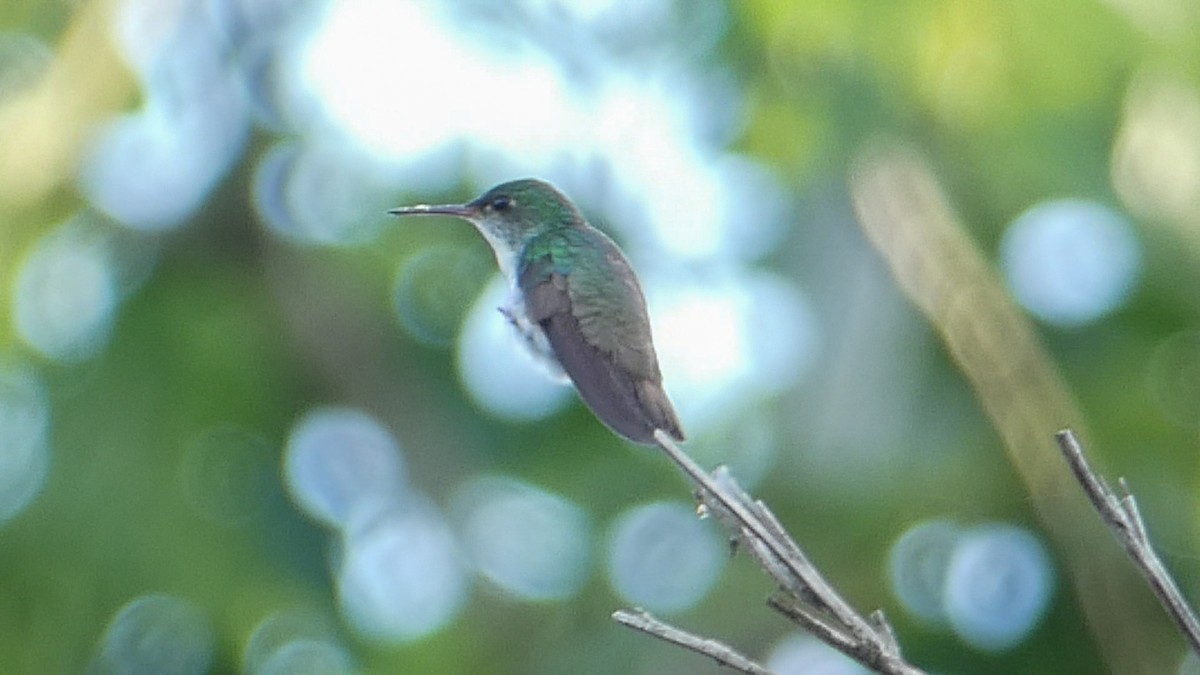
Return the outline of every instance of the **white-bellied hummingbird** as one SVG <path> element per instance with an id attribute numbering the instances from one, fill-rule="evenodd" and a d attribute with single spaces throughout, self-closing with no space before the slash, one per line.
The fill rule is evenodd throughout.
<path id="1" fill-rule="evenodd" d="M 420 205 L 389 210 L 393 215 L 449 215 L 472 222 L 494 250 L 498 264 L 512 291 L 506 306 L 500 309 L 534 352 L 555 370 L 568 376 L 584 401 L 602 422 L 618 434 L 636 443 L 653 444 L 656 428 L 681 441 L 685 438 L 673 407 L 663 388 L 643 293 L 630 263 L 610 237 L 589 225 L 575 205 L 552 185 L 536 179 L 522 179 L 497 185 L 473 201 L 459 205 Z"/>

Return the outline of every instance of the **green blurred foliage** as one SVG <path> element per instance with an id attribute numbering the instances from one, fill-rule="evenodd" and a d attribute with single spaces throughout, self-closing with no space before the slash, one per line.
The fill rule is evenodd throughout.
<path id="1" fill-rule="evenodd" d="M 154 238 L 158 260 L 149 278 L 121 307 L 108 348 L 83 364 L 59 365 L 40 358 L 14 337 L 10 316 L 13 271 L 34 240 L 83 204 L 66 169 L 29 199 L 0 202 L 0 254 L 5 360 L 34 363 L 47 382 L 53 411 L 51 471 L 43 492 L 18 518 L 0 525 L 0 673 L 81 672 L 114 611 L 138 593 L 169 591 L 191 599 L 212 616 L 219 636 L 215 672 L 237 672 L 248 632 L 269 612 L 292 607 L 336 617 L 327 563 L 328 535 L 292 508 L 279 483 L 278 456 L 291 425 L 309 406 L 357 405 L 386 423 L 401 439 L 414 481 L 439 504 L 465 476 L 500 471 L 543 485 L 586 507 L 600 523 L 641 499 L 685 497 L 685 485 L 656 456 L 624 446 L 578 405 L 544 423 L 516 426 L 483 416 L 461 391 L 449 342 L 492 263 L 484 245 L 467 228 L 390 229 L 369 247 L 318 249 L 272 240 L 258 223 L 248 193 L 249 169 L 260 149 L 252 143 L 241 163 L 183 230 Z M 1176 30 L 1146 28 L 1134 2 L 743 1 L 727 5 L 731 26 L 715 59 L 735 70 L 748 95 L 749 116 L 735 147 L 777 168 L 803 207 L 792 235 L 770 262 L 812 291 L 834 330 L 855 324 L 837 301 L 848 284 L 860 283 L 894 314 L 893 332 L 865 345 L 897 341 L 926 355 L 913 369 L 919 399 L 898 403 L 902 429 L 874 475 L 816 482 L 803 455 L 853 453 L 816 433 L 835 373 L 825 368 L 767 407 L 781 463 L 756 489 L 857 607 L 887 609 L 912 660 L 941 673 L 1087 673 L 1105 670 L 1068 580 L 1060 578 L 1052 609 L 1029 641 L 998 656 L 975 652 L 951 635 L 908 619 L 888 591 L 881 563 L 898 533 L 920 518 L 950 515 L 961 522 L 1005 519 L 1038 527 L 1023 486 L 954 364 L 853 228 L 845 180 L 861 147 L 879 137 L 902 137 L 926 154 L 973 238 L 993 260 L 1002 229 L 1037 201 L 1070 195 L 1121 205 L 1110 176 L 1113 147 L 1131 84 L 1147 68 L 1165 71 L 1200 89 L 1200 9 L 1178 0 Z M 1100 463 L 1130 477 L 1152 528 L 1185 590 L 1195 589 L 1196 420 L 1170 420 L 1148 392 L 1147 369 L 1163 339 L 1197 324 L 1197 240 L 1135 213 L 1146 259 L 1144 280 L 1129 307 L 1092 327 L 1041 332 L 1086 413 Z M 597 568 L 581 596 L 561 602 L 523 605 L 479 586 L 451 627 L 415 644 L 383 649 L 341 632 L 364 672 L 612 673 L 637 660 L 640 672 L 717 672 L 714 666 L 622 630 L 607 619 L 619 603 Z M 762 575 L 739 555 L 705 603 L 677 618 L 680 624 L 762 655 L 789 629 L 760 602 L 770 589 Z M 247 487 L 231 486 L 248 513 L 233 524 L 205 519 L 182 488 L 188 448 L 212 429 L 232 429 L 267 458 L 246 460 Z M 458 271 L 457 280 L 401 302 L 453 306 L 417 341 L 392 315 L 396 266 L 431 246 Z M 0 7 L 0 29 L 30 33 L 55 46 L 110 9 L 111 2 L 9 2 Z M 851 274 L 834 270 L 849 249 L 867 261 Z M 1164 642 L 1182 656 L 1183 648 L 1163 625 Z M 121 68 L 108 54 L 103 67 Z"/>

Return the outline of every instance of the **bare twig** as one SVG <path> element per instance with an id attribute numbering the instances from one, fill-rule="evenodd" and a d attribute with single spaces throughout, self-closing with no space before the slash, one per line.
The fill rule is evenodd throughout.
<path id="1" fill-rule="evenodd" d="M 868 668 L 889 675 L 924 675 L 922 671 L 903 660 L 893 631 L 881 613 L 877 612 L 869 619 L 862 617 L 825 580 L 763 503 L 752 499 L 722 466 L 711 476 L 698 465 L 663 431 L 655 431 L 655 438 L 658 445 L 684 472 L 698 488 L 697 495 L 708 510 L 733 532 L 744 547 L 779 585 L 780 593 L 770 598 L 768 604 L 826 643 Z"/>
<path id="2" fill-rule="evenodd" d="M 1083 449 L 1072 430 L 1064 429 L 1056 433 L 1056 440 L 1072 471 L 1104 522 L 1116 537 L 1147 581 L 1157 597 L 1188 642 L 1193 652 L 1200 656 L 1200 623 L 1171 576 L 1153 549 L 1135 499 L 1123 478 L 1119 479 L 1122 496 L 1118 497 L 1104 480 L 1092 470 L 1084 456 Z"/>
<path id="3" fill-rule="evenodd" d="M 772 516 L 769 520 L 775 526 L 769 529 L 759 514 L 766 509 L 760 504 L 754 503 L 726 471 L 718 473 L 719 484 L 702 469 L 665 433 L 656 430 L 655 437 L 661 447 L 668 455 L 702 490 L 701 496 L 709 507 L 726 521 L 732 520 L 736 524 L 738 533 L 752 551 L 784 587 L 796 595 L 801 595 L 803 590 L 829 586 L 800 552 L 798 547 L 788 536 L 778 536 L 783 530 Z M 827 597 L 817 596 L 829 601 L 824 609 L 833 613 L 847 628 L 870 631 L 869 625 L 855 614 L 854 610 L 834 592 Z"/>
<path id="4" fill-rule="evenodd" d="M 855 647 L 855 643 L 846 635 L 845 631 L 834 625 L 811 608 L 802 603 L 795 602 L 792 597 L 784 594 L 773 594 L 766 599 L 769 606 L 825 643 L 844 653 L 850 653 Z"/>
<path id="5" fill-rule="evenodd" d="M 612 616 L 617 622 L 665 641 L 711 658 L 719 664 L 750 675 L 773 675 L 770 671 L 727 645 L 715 640 L 698 636 L 673 626 L 654 617 L 644 610 L 617 610 Z"/>

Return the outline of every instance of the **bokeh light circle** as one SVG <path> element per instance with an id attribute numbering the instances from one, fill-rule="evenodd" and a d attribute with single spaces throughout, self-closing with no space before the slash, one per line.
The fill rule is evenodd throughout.
<path id="1" fill-rule="evenodd" d="M 1135 213 L 1157 219 L 1177 220 L 1186 227 L 1191 227 L 1200 204 L 1200 95 L 1193 83 L 1175 74 L 1150 68 L 1134 76 L 1124 106 L 1124 114 L 1112 148 L 1111 173 L 1113 186 L 1122 199 Z"/>
<path id="2" fill-rule="evenodd" d="M 241 153 L 247 129 L 241 102 L 235 98 L 224 102 L 216 98 L 202 106 L 180 106 L 190 115 L 185 120 L 173 117 L 177 109 L 153 100 L 145 111 L 115 119 L 100 129 L 89 148 L 79 175 L 79 188 L 94 207 L 131 228 L 146 231 L 166 230 L 179 226 L 205 201 L 216 184 Z"/>
<path id="3" fill-rule="evenodd" d="M 347 658 L 345 651 L 334 639 L 335 629 L 323 615 L 296 610 L 274 612 L 258 623 L 251 632 L 242 656 L 242 671 L 250 675 L 288 672 L 279 668 L 283 665 L 290 664 L 294 667 L 300 666 L 296 661 L 296 654 L 308 653 L 313 645 L 326 644 L 330 649 L 317 651 L 315 662 L 326 664 L 331 653 L 342 653 L 342 658 Z M 342 672 L 318 670 L 317 672 Z M 300 648 L 293 645 L 305 645 Z"/>
<path id="4" fill-rule="evenodd" d="M 689 608 L 701 600 L 717 580 L 727 559 L 727 550 L 708 522 L 700 520 L 693 509 L 684 504 L 675 502 L 656 502 L 629 509 L 613 524 L 608 543 L 608 574 L 614 590 L 626 601 L 653 611 L 676 612 Z"/>
<path id="5" fill-rule="evenodd" d="M 1006 650 L 1021 642 L 1035 627 L 1046 611 L 1053 591 L 1054 575 L 1049 557 L 1041 542 L 1027 531 L 1015 526 L 998 524 L 974 528 L 964 533 L 950 559 L 945 592 L 945 611 L 951 627 L 965 642 L 983 651 L 997 652 Z"/>
<path id="6" fill-rule="evenodd" d="M 22 512 L 40 492 L 44 484 L 50 465 L 49 433 L 50 427 L 50 409 L 47 395 L 41 380 L 28 370 L 17 368 L 2 368 L 0 372 L 0 524 Z"/>
<path id="7" fill-rule="evenodd" d="M 508 303 L 509 290 L 502 277 L 496 275 L 468 312 L 457 344 L 459 376 L 474 402 L 485 411 L 501 419 L 519 422 L 535 421 L 551 416 L 564 408 L 571 400 L 572 391 L 568 385 L 552 378 L 546 368 L 536 361 L 498 309 Z"/>
<path id="8" fill-rule="evenodd" d="M 460 489 L 457 499 L 463 546 L 480 573 L 498 586 L 522 600 L 543 600 L 565 598 L 577 592 L 587 577 L 592 529 L 587 516 L 578 506 L 560 497 L 530 485 L 506 478 L 486 477 L 471 481 Z"/>
<path id="9" fill-rule="evenodd" d="M 331 407 L 314 410 L 303 417 L 292 430 L 284 454 L 284 470 L 287 487 L 298 505 L 314 519 L 335 527 L 344 527 L 359 508 L 373 508 L 376 503 L 398 500 L 404 488 L 404 465 L 398 444 L 387 429 L 372 417 L 356 409 Z"/>
<path id="10" fill-rule="evenodd" d="M 226 41 L 218 35 L 209 10 L 193 3 L 161 3 L 132 1 L 119 4 L 113 28 L 116 46 L 139 78 L 145 103 L 140 111 L 119 117 L 99 129 L 86 152 L 78 178 L 80 190 L 94 207 L 136 230 L 162 230 L 180 226 L 208 197 L 211 191 L 240 156 L 249 132 L 248 102 L 229 62 Z"/>
<path id="11" fill-rule="evenodd" d="M 120 609 L 111 621 L 101 640 L 100 650 L 92 671 L 109 675 L 139 675 L 145 673 L 164 675 L 201 675 L 208 672 L 214 656 L 215 634 L 209 618 L 190 602 L 170 595 L 151 594 L 138 597 Z"/>
<path id="12" fill-rule="evenodd" d="M 107 345 L 119 298 L 117 277 L 108 245 L 102 237 L 87 235 L 80 224 L 71 222 L 43 237 L 20 265 L 14 287 L 14 321 L 17 332 L 24 341 L 46 357 L 60 362 L 73 363 L 92 357 Z"/>
<path id="13" fill-rule="evenodd" d="M 422 638 L 440 629 L 457 615 L 469 585 L 454 536 L 440 514 L 428 506 L 413 505 L 382 512 L 349 530 L 343 540 L 343 556 L 337 575 L 338 602 L 348 625 L 362 637 L 385 643 L 409 642 Z"/>
<path id="14" fill-rule="evenodd" d="M 450 345 L 457 334 L 465 314 L 492 272 L 475 253 L 462 247 L 432 246 L 417 252 L 401 263 L 398 268 L 393 286 L 393 305 L 402 326 L 417 340 L 428 345 L 441 347 Z"/>
<path id="15" fill-rule="evenodd" d="M 679 279 L 648 277 L 647 289 L 655 341 L 666 385 L 690 434 L 699 436 L 730 421 L 731 417 L 744 415 L 762 398 L 783 392 L 801 382 L 818 359 L 821 349 L 821 323 L 805 294 L 791 282 L 771 273 L 760 272 L 751 274 L 732 274 L 698 282 L 680 283 Z"/>
<path id="16" fill-rule="evenodd" d="M 320 640 L 297 640 L 285 644 L 269 656 L 262 666 L 249 675 L 349 675 L 355 671 L 350 657 L 346 650 L 328 641 Z"/>
<path id="17" fill-rule="evenodd" d="M 1101 204 L 1081 199 L 1065 199 L 1042 203 L 1021 214 L 1007 230 L 1001 244 L 1001 266 L 1008 284 L 1018 302 L 1037 317 L 1049 323 L 1062 326 L 1075 326 L 1090 323 L 1114 311 L 1125 302 L 1138 281 L 1141 265 L 1141 248 L 1132 226 L 1124 216 Z"/>
<path id="18" fill-rule="evenodd" d="M 923 620 L 937 624 L 944 620 L 944 593 L 950 560 L 959 542 L 961 528 L 953 523 L 942 520 L 928 520 L 915 525 L 904 532 L 894 544 L 889 555 L 888 568 L 889 579 L 893 592 L 906 609 Z"/>
<path id="19" fill-rule="evenodd" d="M 319 141 L 300 142 L 289 140 L 276 143 L 259 160 L 253 177 L 253 199 L 258 214 L 272 232 L 293 241 L 318 245 L 339 245 L 360 244 L 370 241 L 387 221 L 386 208 L 393 189 L 387 172 L 368 157 L 336 144 Z"/>

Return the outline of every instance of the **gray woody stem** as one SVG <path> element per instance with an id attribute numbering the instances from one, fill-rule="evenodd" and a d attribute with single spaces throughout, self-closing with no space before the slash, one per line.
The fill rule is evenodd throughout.
<path id="1" fill-rule="evenodd" d="M 779 585 L 781 591 L 769 600 L 770 605 L 820 639 L 866 667 L 887 675 L 924 675 L 922 671 L 903 660 L 892 630 L 881 613 L 875 613 L 870 620 L 863 618 L 828 584 L 782 527 L 767 507 L 744 492 L 723 466 L 711 476 L 700 467 L 665 433 L 656 430 L 655 438 L 659 446 L 694 482 L 705 508 L 733 532 L 739 541 Z M 723 645 L 692 636 L 696 641 L 687 648 L 706 654 L 731 667 L 736 667 L 717 656 L 732 651 Z M 664 639 L 664 635 L 627 621 L 622 623 Z M 747 673 L 767 672 L 762 666 L 749 662 L 753 669 L 737 669 Z M 723 649 L 711 650 L 696 648 L 710 643 Z"/>
<path id="2" fill-rule="evenodd" d="M 622 624 L 697 653 L 708 656 L 720 664 L 750 675 L 771 675 L 770 671 L 725 644 L 711 639 L 700 637 L 659 620 L 643 610 L 619 610 L 613 614 L 613 619 Z"/>
<path id="3" fill-rule="evenodd" d="M 1125 549 L 1189 644 L 1193 652 L 1200 656 L 1200 623 L 1152 547 L 1136 502 L 1123 478 L 1118 480 L 1123 496 L 1118 497 L 1103 479 L 1092 470 L 1084 456 L 1083 449 L 1072 430 L 1066 429 L 1056 433 L 1056 440 L 1071 469 L 1102 519 Z"/>

